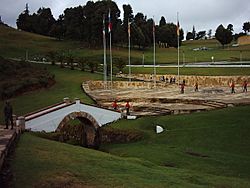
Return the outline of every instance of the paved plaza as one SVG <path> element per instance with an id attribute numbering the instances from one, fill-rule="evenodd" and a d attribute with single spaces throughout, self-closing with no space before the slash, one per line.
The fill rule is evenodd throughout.
<path id="1" fill-rule="evenodd" d="M 126 101 L 129 101 L 132 107 L 131 112 L 132 115 L 153 115 L 174 114 L 178 114 L 196 112 L 216 109 L 229 107 L 233 106 L 250 104 L 250 92 L 243 93 L 240 86 L 235 88 L 236 93 L 232 94 L 229 87 L 218 87 L 220 86 L 212 87 L 200 87 L 196 93 L 193 86 L 186 86 L 185 89 L 184 94 L 180 94 L 180 88 L 178 84 L 166 84 L 162 86 L 154 88 L 154 85 L 150 88 L 127 87 L 118 88 L 120 87 L 113 87 L 111 91 L 111 89 L 106 89 L 90 87 L 86 83 L 83 84 L 83 88 L 97 103 L 99 105 L 106 108 L 112 108 L 112 102 L 116 100 L 121 110 L 124 108 Z"/>

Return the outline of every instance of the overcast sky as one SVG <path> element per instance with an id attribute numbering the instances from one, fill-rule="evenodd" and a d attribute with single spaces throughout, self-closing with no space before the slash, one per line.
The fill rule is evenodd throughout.
<path id="1" fill-rule="evenodd" d="M 136 12 L 141 12 L 149 18 L 155 17 L 156 23 L 159 23 L 160 17 L 164 16 L 168 22 L 172 22 L 176 23 L 177 12 L 179 12 L 179 22 L 185 33 L 192 30 L 194 24 L 196 31 L 213 29 L 213 34 L 219 24 L 223 24 L 225 28 L 229 23 L 233 24 L 235 33 L 241 32 L 243 23 L 250 20 L 250 0 L 176 0 L 115 0 L 121 12 L 121 16 L 123 15 L 122 6 L 124 4 L 131 4 L 135 16 Z M 85 0 L 0 0 L 0 14 L 4 22 L 11 26 L 16 27 L 16 20 L 18 16 L 25 8 L 25 4 L 29 3 L 29 9 L 31 13 L 36 12 L 41 7 L 50 7 L 56 20 L 60 14 L 62 14 L 65 9 L 69 7 L 74 7 L 80 5 L 85 5 L 87 1 Z"/>

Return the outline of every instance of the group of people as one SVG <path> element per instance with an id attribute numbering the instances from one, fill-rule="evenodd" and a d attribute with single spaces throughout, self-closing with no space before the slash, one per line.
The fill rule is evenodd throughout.
<path id="1" fill-rule="evenodd" d="M 242 90 L 243 92 L 247 92 L 247 86 L 248 84 L 246 80 L 245 80 L 242 85 Z M 232 81 L 230 86 L 231 88 L 231 93 L 235 93 L 235 83 L 236 82 Z"/>
<path id="2" fill-rule="evenodd" d="M 166 78 L 163 76 L 161 76 L 160 79 L 160 81 L 168 83 L 169 82 L 171 84 L 176 82 L 176 78 L 175 77 L 171 77 L 169 80 L 166 76 Z"/>
<path id="3" fill-rule="evenodd" d="M 185 85 L 185 80 L 183 80 L 183 81 L 180 85 L 180 91 L 183 95 L 184 91 Z M 245 80 L 242 85 L 243 92 L 247 92 L 247 88 L 248 84 L 246 80 Z M 231 89 L 231 93 L 235 93 L 235 83 L 233 80 L 230 85 Z M 194 86 L 194 91 L 197 92 L 198 92 L 198 86 L 199 88 L 198 83 L 197 81 Z"/>
<path id="4" fill-rule="evenodd" d="M 125 105 L 126 113 L 126 115 L 130 115 L 130 112 L 129 111 L 131 106 L 130 105 L 128 100 Z M 119 108 L 119 107 L 116 100 L 112 103 L 112 108 L 117 111 Z"/>

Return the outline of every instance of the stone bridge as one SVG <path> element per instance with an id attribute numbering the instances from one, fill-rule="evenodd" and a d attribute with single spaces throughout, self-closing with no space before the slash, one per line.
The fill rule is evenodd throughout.
<path id="1" fill-rule="evenodd" d="M 25 128 L 34 131 L 38 131 L 53 132 L 58 130 L 62 127 L 68 122 L 73 119 L 78 119 L 82 122 L 90 122 L 92 126 L 96 129 L 104 125 L 112 122 L 117 120 L 121 118 L 121 114 L 117 112 L 110 110 L 105 109 L 90 105 L 84 104 L 77 98 L 74 102 L 70 102 L 67 98 L 64 102 L 54 105 L 26 115 L 24 116 L 25 122 Z"/>

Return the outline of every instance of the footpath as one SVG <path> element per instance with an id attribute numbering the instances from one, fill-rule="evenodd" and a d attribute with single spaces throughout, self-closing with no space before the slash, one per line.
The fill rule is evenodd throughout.
<path id="1" fill-rule="evenodd" d="M 11 130 L 10 128 L 8 129 L 4 129 L 5 127 L 5 125 L 0 125 L 0 187 L 4 185 L 3 183 L 7 181 L 5 179 L 9 177 L 9 169 L 7 169 L 5 168 L 9 165 L 6 165 L 6 161 L 8 156 L 11 151 L 11 148 L 14 147 L 16 140 L 21 132 L 18 127 L 14 126 L 14 129 Z"/>

